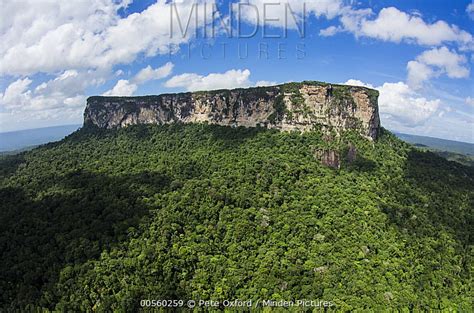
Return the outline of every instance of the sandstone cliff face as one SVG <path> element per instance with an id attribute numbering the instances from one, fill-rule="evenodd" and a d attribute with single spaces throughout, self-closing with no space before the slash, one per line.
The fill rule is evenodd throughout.
<path id="1" fill-rule="evenodd" d="M 130 97 L 89 97 L 84 115 L 84 125 L 94 125 L 101 128 L 117 128 L 135 124 L 163 124 L 179 122 L 186 123 L 203 122 L 228 126 L 262 127 L 279 129 L 283 131 L 298 130 L 307 132 L 317 125 L 324 129 L 333 130 L 337 133 L 343 130 L 352 129 L 359 131 L 363 136 L 373 139 L 377 138 L 380 126 L 377 101 L 378 95 L 377 91 L 362 87 L 336 85 L 314 82 L 284 84 L 277 86 L 189 93 L 167 94 L 156 96 Z"/>

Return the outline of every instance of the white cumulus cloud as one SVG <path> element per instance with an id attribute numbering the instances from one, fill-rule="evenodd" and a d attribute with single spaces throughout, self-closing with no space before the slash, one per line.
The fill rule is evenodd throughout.
<path id="1" fill-rule="evenodd" d="M 261 81 L 257 81 L 255 84 L 256 87 L 260 87 L 271 86 L 277 85 L 278 83 L 273 81 L 259 80 Z"/>
<path id="2" fill-rule="evenodd" d="M 67 70 L 60 74 L 56 77 L 40 84 L 35 88 L 31 88 L 32 81 L 29 77 L 18 79 L 11 83 L 0 98 L 0 107 L 5 111 L 25 112 L 30 111 L 36 111 L 54 109 L 65 107 L 82 107 L 85 103 L 84 91 L 86 87 L 96 84 L 102 83 L 101 79 L 97 79 L 97 73 L 93 72 L 79 72 L 75 70 Z"/>
<path id="3" fill-rule="evenodd" d="M 398 43 L 403 42 L 415 43 L 421 45 L 441 45 L 445 43 L 454 43 L 458 44 L 460 48 L 470 50 L 474 49 L 474 41 L 473 37 L 470 33 L 460 29 L 455 25 L 451 25 L 444 21 L 440 20 L 433 23 L 426 22 L 417 14 L 411 14 L 401 11 L 394 7 L 388 7 L 382 9 L 375 18 L 372 18 L 373 14 L 370 9 L 362 10 L 345 10 L 340 18 L 342 30 L 352 33 L 357 37 L 366 37 Z M 337 33 L 335 28 L 330 28 L 323 31 L 322 35 L 329 35 Z"/>
<path id="4" fill-rule="evenodd" d="M 466 66 L 467 61 L 466 57 L 448 49 L 447 47 L 443 47 L 439 48 L 435 48 L 426 51 L 416 57 L 416 60 L 408 62 L 407 66 L 408 76 L 408 81 L 410 85 L 416 88 L 420 88 L 422 86 L 423 82 L 433 77 L 437 77 L 444 74 L 451 78 L 464 78 L 469 77 L 470 69 Z"/>
<path id="5" fill-rule="evenodd" d="M 129 1 L 86 0 L 76 1 L 46 1 L 24 0 L 2 2 L 2 16 L 0 23 L 0 75 L 29 75 L 39 72 L 53 73 L 69 69 L 83 69 L 110 68 L 117 64 L 126 64 L 135 60 L 139 55 L 152 56 L 169 52 L 171 46 L 187 42 L 194 36 L 195 30 L 212 21 L 212 9 L 205 12 L 202 5 L 197 11 L 192 1 L 182 1 L 172 2 L 159 0 L 139 13 L 133 13 L 122 19 L 116 12 L 127 5 Z M 184 24 L 183 31 L 190 14 L 194 17 L 194 12 L 198 12 L 196 21 L 192 18 L 186 34 L 182 34 L 178 21 Z M 196 3 L 206 2 L 215 3 L 210 0 L 201 0 Z M 174 24 L 172 36 L 171 34 L 171 24 Z"/>
<path id="6" fill-rule="evenodd" d="M 104 95 L 102 96 L 130 96 L 134 94 L 138 87 L 136 84 L 131 83 L 127 80 L 122 79 L 117 81 L 116 85 L 111 89 L 102 94 Z"/>
<path id="7" fill-rule="evenodd" d="M 354 79 L 350 79 L 345 82 L 341 84 L 352 86 L 357 86 L 370 88 L 374 89 L 376 88 L 372 85 L 368 83 L 365 83 L 360 80 Z"/>
<path id="8" fill-rule="evenodd" d="M 337 33 L 342 31 L 342 28 L 334 26 L 330 26 L 324 29 L 320 30 L 319 34 L 324 37 L 327 37 L 335 35 Z"/>
<path id="9" fill-rule="evenodd" d="M 186 73 L 174 76 L 165 83 L 165 86 L 171 88 L 184 88 L 189 91 L 224 89 L 244 87 L 248 87 L 252 85 L 249 79 L 251 72 L 247 69 L 243 70 L 232 70 L 222 73 L 212 73 L 205 76 L 192 73 Z"/>
<path id="10" fill-rule="evenodd" d="M 31 91 L 28 90 L 29 85 L 33 82 L 28 77 L 23 79 L 19 79 L 10 84 L 2 95 L 0 104 L 5 108 L 13 108 L 17 106 L 27 105 L 29 100 L 31 99 Z"/>
<path id="11" fill-rule="evenodd" d="M 441 103 L 440 99 L 429 100 L 419 95 L 406 84 L 402 82 L 396 83 L 385 83 L 381 86 L 377 88 L 380 92 L 379 101 L 380 111 L 383 116 L 390 120 L 408 126 L 414 126 L 422 124 L 434 114 L 435 114 Z"/>
<path id="12" fill-rule="evenodd" d="M 18 79 L 9 84 L 4 93 L 0 95 L 0 130 L 4 131 L 16 129 L 20 124 L 22 128 L 28 128 L 51 125 L 53 124 L 60 125 L 80 122 L 86 98 L 84 94 L 84 88 L 95 82 L 96 73 L 80 72 L 73 70 L 69 70 L 63 72 L 55 78 L 49 80 L 33 88 L 33 81 L 28 77 Z"/>
<path id="13" fill-rule="evenodd" d="M 130 80 L 122 79 L 118 80 L 115 86 L 111 89 L 103 93 L 104 96 L 130 96 L 134 94 L 138 88 L 138 86 L 148 81 L 153 80 L 158 80 L 167 77 L 171 74 L 174 67 L 174 63 L 169 62 L 164 65 L 155 69 L 148 65 L 148 66 L 142 69 Z"/>
<path id="14" fill-rule="evenodd" d="M 474 2 L 472 2 L 467 6 L 466 11 L 469 17 L 473 20 L 474 20 Z"/>
<path id="15" fill-rule="evenodd" d="M 154 69 L 150 66 L 149 65 L 138 72 L 133 79 L 133 82 L 139 84 L 152 80 L 156 80 L 164 78 L 170 75 L 172 72 L 174 65 L 173 63 L 169 62 L 164 65 L 158 68 Z"/>

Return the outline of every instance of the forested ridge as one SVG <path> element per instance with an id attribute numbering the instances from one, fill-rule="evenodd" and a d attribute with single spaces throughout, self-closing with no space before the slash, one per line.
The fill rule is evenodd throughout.
<path id="1" fill-rule="evenodd" d="M 199 124 L 175 125 L 140 125 L 117 130 L 81 129 L 63 140 L 12 156 L 3 156 L 0 161 L 0 310 L 131 311 L 140 310 L 140 299 L 272 299 L 276 300 L 319 299 L 334 302 L 337 310 L 370 311 L 399 310 L 406 311 L 455 310 L 466 312 L 472 310 L 474 168 L 445 160 L 430 152 L 419 151 L 384 130 L 376 143 L 349 132 L 340 137 L 324 135 L 317 130 L 301 134 L 254 128 L 234 128 Z M 341 169 L 335 169 L 322 165 L 315 156 L 320 149 L 331 149 L 342 152 Z M 355 161 L 346 157 L 348 145 L 356 147 Z"/>

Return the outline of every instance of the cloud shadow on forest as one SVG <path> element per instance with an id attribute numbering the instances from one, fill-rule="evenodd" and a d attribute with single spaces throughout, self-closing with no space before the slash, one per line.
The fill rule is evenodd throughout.
<path id="1" fill-rule="evenodd" d="M 22 299 L 41 299 L 44 291 L 49 289 L 58 281 L 60 271 L 67 265 L 81 264 L 93 259 L 97 259 L 103 251 L 122 241 L 127 240 L 127 232 L 130 227 L 137 227 L 149 213 L 149 208 L 140 200 L 144 195 L 158 193 L 168 188 L 171 182 L 168 177 L 159 173 L 145 172 L 139 174 L 114 177 L 82 171 L 74 171 L 61 178 L 51 177 L 50 181 L 58 182 L 57 190 L 42 196 L 40 200 L 35 199 L 37 195 L 27 194 L 24 189 L 8 187 L 0 189 L 0 226 L 0 249 L 2 253 L 0 265 L 3 270 L 0 274 L 0 289 L 5 290 L 0 298 L 1 308 L 13 303 L 17 306 L 24 307 L 29 303 L 22 303 Z M 50 306 L 55 302 L 54 298 L 47 302 L 40 305 Z"/>
<path id="2" fill-rule="evenodd" d="M 465 247 L 472 245 L 474 238 L 474 214 L 473 199 L 468 199 L 470 193 L 474 188 L 474 168 L 444 159 L 431 152 L 412 150 L 408 154 L 404 169 L 404 179 L 407 183 L 403 186 L 397 186 L 395 181 L 389 187 L 397 190 L 398 202 L 406 204 L 402 207 L 385 206 L 384 211 L 392 222 L 400 228 L 416 236 L 434 236 L 432 230 L 446 230 Z M 459 193 L 466 195 L 466 199 L 462 199 L 466 205 L 459 205 Z M 418 212 L 422 213 L 422 216 L 414 216 L 416 212 L 412 211 L 412 206 L 418 206 Z"/>

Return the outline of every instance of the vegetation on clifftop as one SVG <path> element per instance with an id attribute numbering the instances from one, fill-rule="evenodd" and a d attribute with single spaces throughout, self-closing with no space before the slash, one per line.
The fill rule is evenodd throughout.
<path id="1" fill-rule="evenodd" d="M 338 140 L 315 131 L 302 134 L 280 132 L 258 128 L 246 129 L 193 124 L 174 125 L 144 125 L 111 131 L 88 128 L 80 130 L 62 141 L 2 159 L 0 163 L 0 250 L 0 310 L 115 311 L 135 311 L 140 309 L 140 299 L 272 299 L 276 300 L 317 299 L 333 301 L 338 311 L 427 311 L 446 310 L 469 311 L 472 307 L 474 170 L 412 148 L 384 130 L 376 144 L 347 132 Z M 350 143 L 357 149 L 356 161 L 344 161 L 339 171 L 322 165 L 314 157 L 314 149 L 346 149 Z"/>

